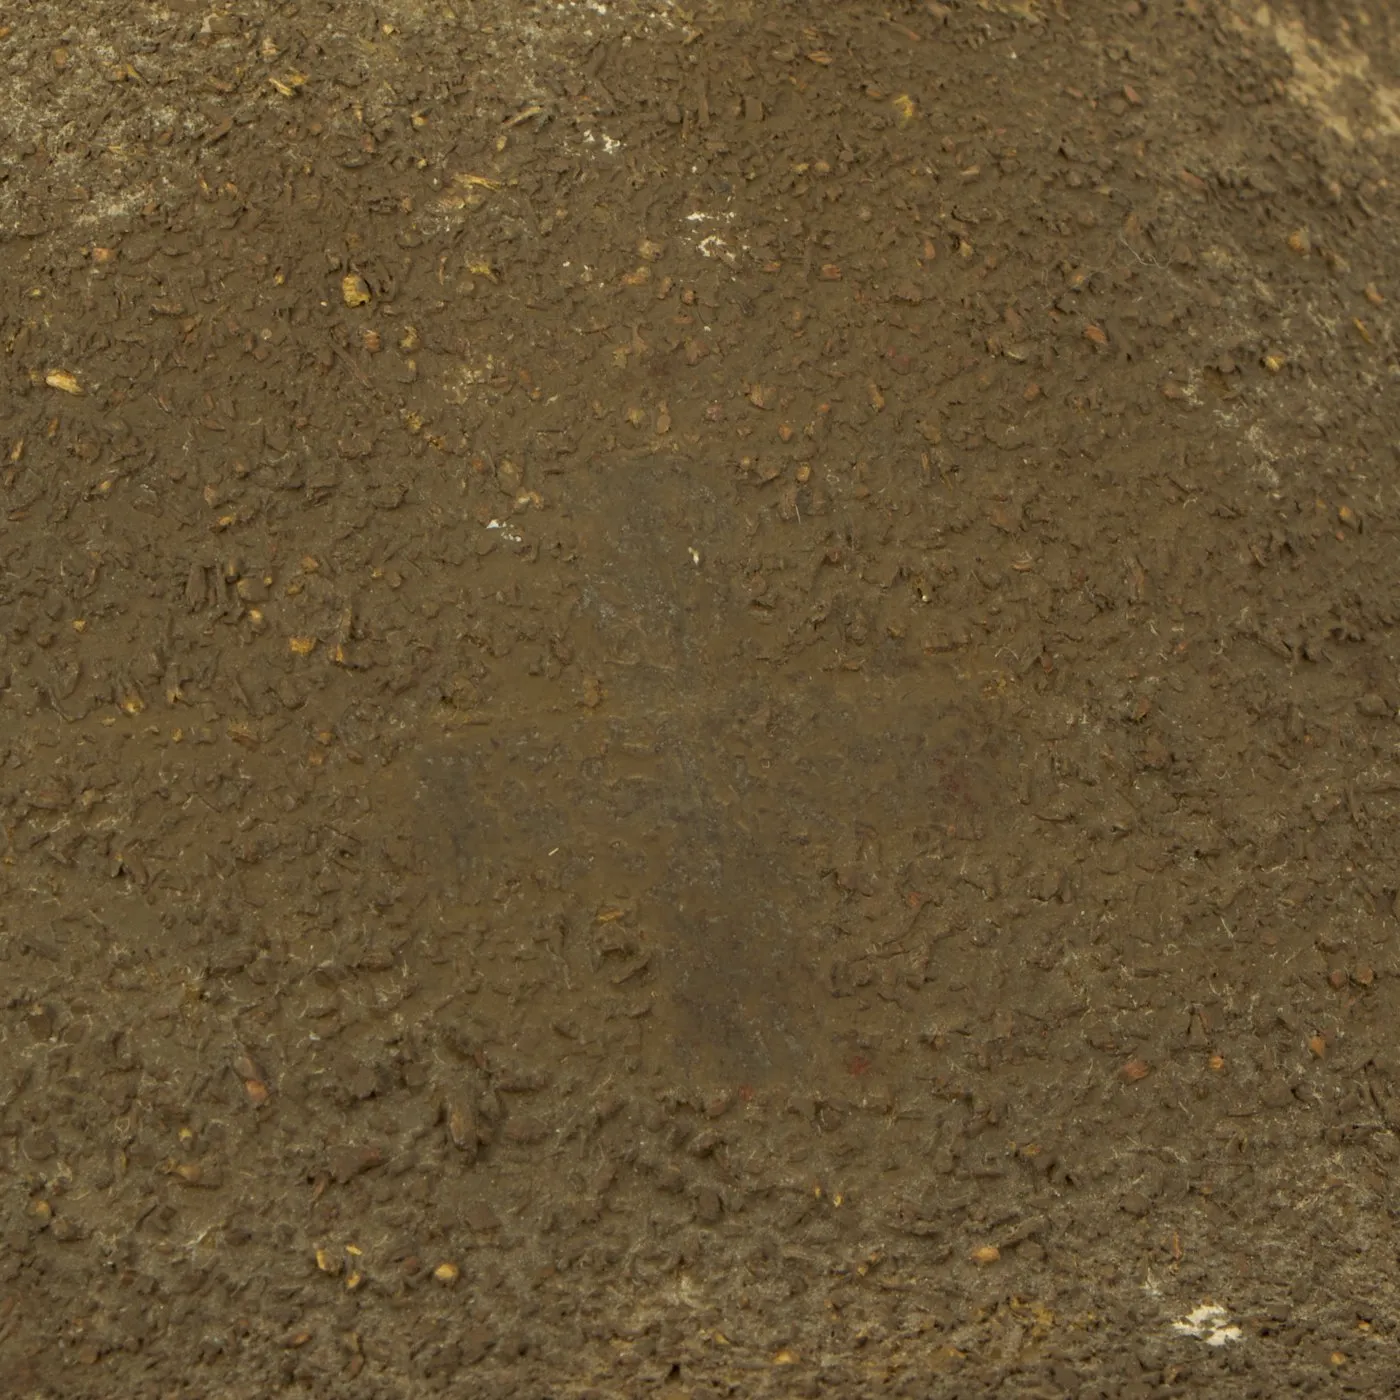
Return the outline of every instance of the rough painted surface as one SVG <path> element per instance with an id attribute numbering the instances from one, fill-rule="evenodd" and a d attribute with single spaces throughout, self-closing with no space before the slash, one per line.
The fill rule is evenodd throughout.
<path id="1" fill-rule="evenodd" d="M 1394 1391 L 1400 1080 L 1397 374 L 1397 24 L 1382 6 L 1217 3 L 824 5 L 243 4 L 234 10 L 85 1 L 15 9 L 0 42 L 0 1355 L 9 1394 L 40 1397 L 725 1395 L 1096 1396 Z"/>

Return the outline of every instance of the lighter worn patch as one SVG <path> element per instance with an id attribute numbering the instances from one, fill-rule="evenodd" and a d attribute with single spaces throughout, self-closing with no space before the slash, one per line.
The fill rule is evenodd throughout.
<path id="1" fill-rule="evenodd" d="M 1360 34 L 1343 19 L 1338 40 L 1327 44 L 1312 34 L 1296 15 L 1278 13 L 1266 4 L 1254 9 L 1251 17 L 1255 26 L 1266 31 L 1290 58 L 1294 72 L 1287 83 L 1288 94 L 1350 145 L 1400 135 L 1400 89 L 1379 79 L 1368 54 L 1359 44 L 1374 42 L 1378 35 Z"/>

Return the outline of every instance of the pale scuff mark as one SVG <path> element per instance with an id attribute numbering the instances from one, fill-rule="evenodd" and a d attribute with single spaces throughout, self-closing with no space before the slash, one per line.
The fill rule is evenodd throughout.
<path id="1" fill-rule="evenodd" d="M 1253 24 L 1269 33 L 1290 59 L 1294 71 L 1287 85 L 1290 96 L 1313 113 L 1348 144 L 1400 135 L 1400 90 L 1378 78 L 1367 52 L 1349 26 L 1344 23 L 1338 40 L 1326 44 L 1310 33 L 1301 19 L 1262 4 L 1253 11 Z"/>

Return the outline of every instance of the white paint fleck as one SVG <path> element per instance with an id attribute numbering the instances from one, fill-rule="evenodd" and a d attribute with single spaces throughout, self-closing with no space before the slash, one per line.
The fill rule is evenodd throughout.
<path id="1" fill-rule="evenodd" d="M 697 244 L 698 252 L 708 258 L 713 258 L 717 257 L 731 264 L 735 261 L 734 255 L 724 240 L 717 235 L 708 235 Z"/>
<path id="2" fill-rule="evenodd" d="M 1243 1334 L 1240 1328 L 1229 1321 L 1229 1315 L 1225 1308 L 1213 1303 L 1202 1303 L 1184 1317 L 1173 1322 L 1172 1327 L 1177 1334 L 1199 1339 L 1212 1348 L 1243 1341 Z"/>

